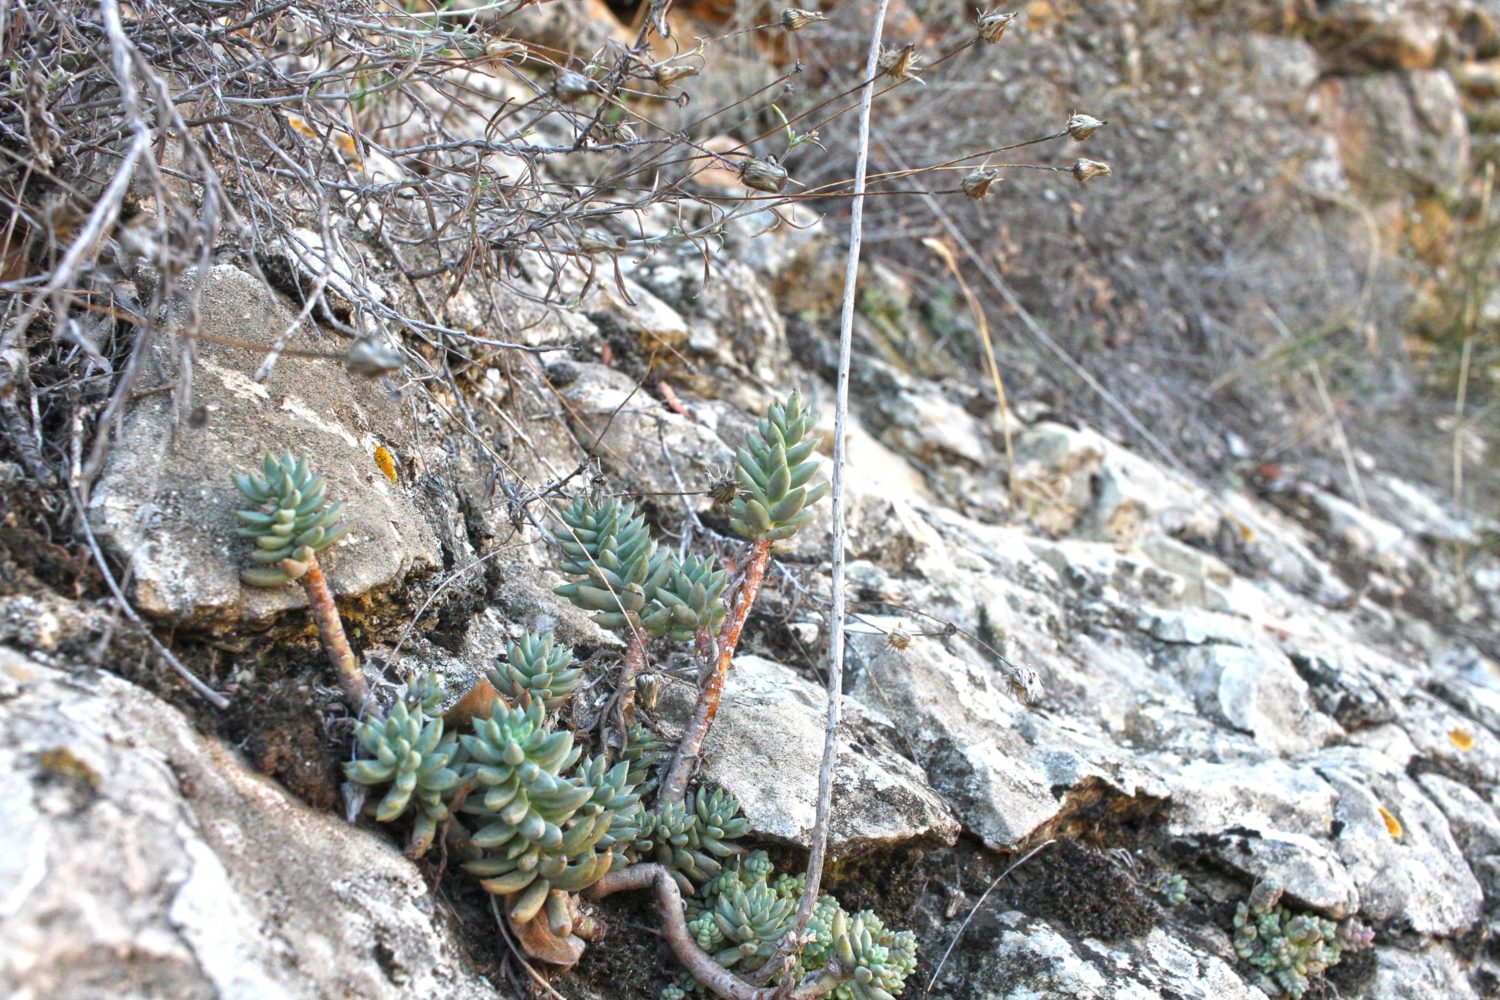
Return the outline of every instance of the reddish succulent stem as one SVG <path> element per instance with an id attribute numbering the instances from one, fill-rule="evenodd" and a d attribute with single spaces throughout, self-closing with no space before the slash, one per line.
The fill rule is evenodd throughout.
<path id="1" fill-rule="evenodd" d="M 687 927 L 681 893 L 669 870 L 659 864 L 645 862 L 611 872 L 584 893 L 591 899 L 599 900 L 619 891 L 652 888 L 662 920 L 664 937 L 680 962 L 696 980 L 715 995 L 726 1000 L 773 1000 L 778 994 L 777 986 L 757 987 L 737 977 L 699 947 Z M 789 993 L 793 1000 L 809 1000 L 827 993 L 849 977 L 833 961 L 828 966 L 808 976 Z"/>
<path id="2" fill-rule="evenodd" d="M 748 614 L 761 586 L 769 559 L 771 542 L 765 538 L 754 541 L 742 583 L 737 594 L 734 606 L 720 643 L 717 661 L 702 687 L 691 719 L 677 747 L 659 797 L 661 804 L 682 801 L 686 787 L 718 708 L 732 658 Z"/>
<path id="3" fill-rule="evenodd" d="M 346 699 L 356 715 L 362 714 L 369 694 L 368 684 L 360 671 L 358 662 L 350 646 L 339 616 L 331 589 L 315 558 L 310 560 L 306 572 L 297 579 L 305 590 L 327 655 L 339 673 Z"/>
<path id="4" fill-rule="evenodd" d="M 624 747 L 628 741 L 628 729 L 634 717 L 635 681 L 645 662 L 645 649 L 646 637 L 638 622 L 634 613 L 629 613 L 628 620 L 631 630 L 618 682 L 615 718 L 620 747 Z"/>

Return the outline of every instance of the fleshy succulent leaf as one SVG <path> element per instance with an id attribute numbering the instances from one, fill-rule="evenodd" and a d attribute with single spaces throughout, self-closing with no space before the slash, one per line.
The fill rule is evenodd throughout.
<path id="1" fill-rule="evenodd" d="M 257 545 L 250 555 L 252 561 L 268 567 L 279 566 L 282 560 L 294 557 L 301 563 L 310 561 L 312 554 L 335 543 L 348 531 L 348 525 L 338 520 L 344 504 L 327 504 L 325 480 L 311 474 L 305 458 L 298 459 L 288 454 L 278 458 L 268 453 L 262 461 L 262 474 L 235 474 L 231 477 L 239 490 L 256 508 L 235 512 L 242 525 L 235 534 L 253 539 Z M 288 582 L 293 576 L 278 569 L 251 569 L 241 574 L 242 582 L 254 586 L 276 586 Z"/>

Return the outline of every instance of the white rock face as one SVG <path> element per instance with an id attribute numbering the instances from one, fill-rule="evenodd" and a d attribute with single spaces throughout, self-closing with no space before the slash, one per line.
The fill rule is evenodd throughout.
<path id="1" fill-rule="evenodd" d="M 736 795 L 756 835 L 805 847 L 809 846 L 816 813 L 817 776 L 823 751 L 826 693 L 786 667 L 756 656 L 736 657 L 718 713 L 702 754 L 701 778 Z M 829 849 L 834 858 L 910 842 L 952 843 L 960 828 L 944 801 L 928 787 L 922 769 L 904 757 L 884 734 L 896 730 L 890 720 L 850 700 L 841 723 L 841 742 L 834 784 L 837 807 L 830 826 Z M 687 718 L 697 692 L 674 682 L 662 693 L 662 709 L 668 718 Z"/>
<path id="2" fill-rule="evenodd" d="M 0 813 L 9 845 L 0 857 L 0 991 L 19 1000 L 72 1000 L 93 997 L 287 998 L 440 996 L 479 1000 L 501 995 L 465 967 L 453 944 L 444 916 L 419 872 L 382 837 L 306 808 L 273 784 L 247 771 L 228 748 L 197 735 L 176 711 L 136 687 L 105 673 L 82 681 L 0 648 L 0 685 L 6 699 L 0 717 Z"/>

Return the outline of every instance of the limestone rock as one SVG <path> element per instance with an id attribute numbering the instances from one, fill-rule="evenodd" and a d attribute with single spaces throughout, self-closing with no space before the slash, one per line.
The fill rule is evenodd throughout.
<path id="1" fill-rule="evenodd" d="M 1277 753 L 1292 753 L 1316 749 L 1342 733 L 1337 724 L 1316 710 L 1307 684 L 1282 653 L 1271 649 L 1213 644 L 1191 648 L 1178 659 L 1175 670 L 1187 689 L 1194 693 L 1201 711 L 1220 718 L 1238 730 L 1250 733 L 1257 743 Z"/>
<path id="2" fill-rule="evenodd" d="M 1050 924 L 1013 911 L 997 915 L 994 940 L 974 969 L 967 971 L 969 994 L 991 1000 L 1031 1000 L 1042 997 L 1060 1000 L 1090 1000 L 1107 997 L 1117 1000 L 1155 1000 L 1162 997 L 1179 997 L 1188 1000 L 1263 1000 L 1265 994 L 1242 981 L 1231 964 L 1205 949 L 1188 947 L 1181 939 L 1155 929 L 1142 938 L 1105 947 L 1092 940 L 1074 942 Z M 958 996 L 957 983 L 945 982 L 949 990 L 934 995 Z"/>
<path id="3" fill-rule="evenodd" d="M 704 747 L 699 778 L 738 797 L 755 835 L 807 848 L 814 823 L 818 777 L 824 739 L 825 692 L 786 667 L 753 655 L 736 657 L 714 723 Z M 829 833 L 829 852 L 836 857 L 913 842 L 952 843 L 959 827 L 945 803 L 928 785 L 920 768 L 902 755 L 887 733 L 899 740 L 903 732 L 889 720 L 849 700 L 841 724 L 841 742 L 834 786 L 835 809 Z M 661 706 L 665 718 L 684 720 L 691 714 L 697 687 L 673 682 L 662 691 Z"/>
<path id="4" fill-rule="evenodd" d="M 1413 187 L 1441 194 L 1455 194 L 1469 167 L 1469 137 L 1460 97 L 1451 77 L 1445 72 L 1435 70 L 1406 73 L 1390 73 L 1324 79 L 1317 94 L 1322 112 L 1338 142 L 1344 163 L 1358 189 L 1373 197 L 1388 197 Z"/>
<path id="5" fill-rule="evenodd" d="M 899 719 L 934 787 L 952 803 L 965 827 L 992 848 L 1012 848 L 1067 812 L 1099 800 L 1163 797 L 1165 788 L 1157 777 L 1096 736 L 1030 711 L 1017 702 L 1006 681 L 988 664 L 963 660 L 931 641 L 903 650 L 889 648 L 871 636 L 850 637 L 857 672 L 852 696 Z"/>
<path id="6" fill-rule="evenodd" d="M 298 804 L 272 783 L 250 773 L 226 747 L 197 736 L 179 714 L 150 695 L 108 674 L 77 680 L 0 648 L 0 679 L 13 688 L 0 715 L 0 818 L 10 838 L 0 866 L 0 991 L 18 998 L 70 1000 L 89 997 L 279 998 L 448 996 L 473 1000 L 501 996 L 464 964 L 448 923 L 420 872 L 385 839 Z"/>
<path id="7" fill-rule="evenodd" d="M 1422 935 L 1458 934 L 1478 922 L 1482 900 L 1481 888 L 1465 863 L 1440 810 L 1423 794 L 1421 788 L 1380 754 L 1352 749 L 1326 750 L 1319 758 L 1318 771 L 1339 794 L 1334 814 L 1339 827 L 1336 839 L 1337 850 L 1359 888 L 1363 913 L 1368 920 L 1397 920 Z"/>

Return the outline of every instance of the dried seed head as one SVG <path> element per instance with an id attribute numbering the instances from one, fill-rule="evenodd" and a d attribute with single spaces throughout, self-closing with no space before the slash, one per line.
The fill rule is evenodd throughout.
<path id="1" fill-rule="evenodd" d="M 561 99 L 569 101 L 575 100 L 594 92 L 596 85 L 591 79 L 579 72 L 568 70 L 560 74 L 555 81 L 553 87 L 554 93 Z"/>
<path id="2" fill-rule="evenodd" d="M 752 157 L 747 159 L 740 172 L 740 179 L 747 187 L 769 193 L 779 193 L 786 187 L 789 173 L 772 157 L 760 158 Z"/>
<path id="3" fill-rule="evenodd" d="M 656 68 L 654 72 L 655 81 L 662 87 L 667 87 L 681 79 L 699 75 L 700 69 L 696 66 L 684 64 L 684 65 L 669 66 L 665 65 Z"/>
<path id="4" fill-rule="evenodd" d="M 353 374 L 368 377 L 374 377 L 400 371 L 404 366 L 404 358 L 399 351 L 375 337 L 363 336 L 354 341 L 345 352 L 343 360 L 347 371 Z"/>
<path id="5" fill-rule="evenodd" d="M 648 711 L 654 711 L 657 706 L 663 685 L 663 679 L 660 675 L 652 673 L 644 673 L 637 676 L 635 683 L 635 692 L 638 705 Z"/>
<path id="6" fill-rule="evenodd" d="M 1028 667 L 1014 667 L 1011 671 L 1008 678 L 1008 687 L 1015 698 L 1023 704 L 1028 705 L 1033 704 L 1040 699 L 1044 692 L 1040 677 L 1035 669 Z"/>
<path id="7" fill-rule="evenodd" d="M 827 20 L 827 15 L 823 13 L 795 8 L 788 8 L 783 10 L 777 23 L 786 30 L 794 32 L 802 30 L 812 24 Z"/>
<path id="8" fill-rule="evenodd" d="M 1007 29 L 1018 15 L 1014 12 L 991 11 L 979 13 L 977 24 L 979 36 L 985 43 L 992 44 L 999 41 Z"/>
<path id="9" fill-rule="evenodd" d="M 726 475 L 711 481 L 707 492 L 716 508 L 726 507 L 742 494 L 739 482 L 731 475 Z"/>
<path id="10" fill-rule="evenodd" d="M 1080 142 L 1089 138 L 1107 123 L 1088 115 L 1075 113 L 1068 120 L 1066 128 L 1072 138 Z"/>
<path id="11" fill-rule="evenodd" d="M 585 253 L 591 254 L 598 253 L 616 253 L 624 251 L 627 245 L 625 238 L 614 234 L 600 232 L 596 233 L 585 233 L 578 240 L 579 249 Z"/>
<path id="12" fill-rule="evenodd" d="M 888 648 L 895 650 L 905 650 L 911 645 L 911 636 L 904 631 L 899 625 L 888 632 L 886 641 Z"/>
<path id="13" fill-rule="evenodd" d="M 485 47 L 485 55 L 492 60 L 501 61 L 518 58 L 524 60 L 528 50 L 524 44 L 508 38 L 497 38 L 489 41 Z"/>
<path id="14" fill-rule="evenodd" d="M 1084 158 L 1079 158 L 1072 167 L 1072 173 L 1081 186 L 1094 179 L 1111 175 L 1112 171 L 1107 163 L 1091 160 Z"/>
<path id="15" fill-rule="evenodd" d="M 880 56 L 877 64 L 879 72 L 896 80 L 903 80 L 913 78 L 918 62 L 918 57 L 915 44 L 907 43 L 899 48 L 884 50 Z"/>
<path id="16" fill-rule="evenodd" d="M 969 197 L 976 200 L 984 198 L 998 175 L 996 168 L 982 167 L 973 170 L 964 176 L 962 183 L 962 190 Z"/>

